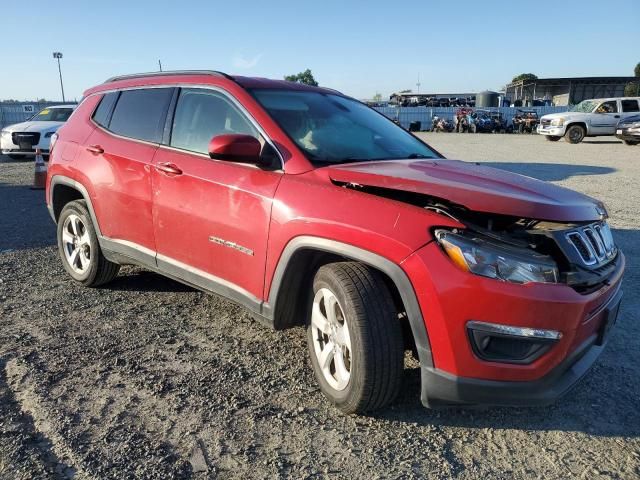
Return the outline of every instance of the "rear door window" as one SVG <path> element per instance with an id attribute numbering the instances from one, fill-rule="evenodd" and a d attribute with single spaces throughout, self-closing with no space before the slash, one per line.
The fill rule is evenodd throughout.
<path id="1" fill-rule="evenodd" d="M 109 123 L 109 130 L 117 134 L 154 143 L 161 143 L 162 132 L 167 111 L 173 92 L 173 88 L 150 88 L 146 89 L 126 90 L 121 92 Z"/>
<path id="2" fill-rule="evenodd" d="M 639 105 L 639 101 L 637 100 L 623 100 L 621 101 L 622 105 L 622 111 L 625 112 L 636 112 L 640 111 Z"/>

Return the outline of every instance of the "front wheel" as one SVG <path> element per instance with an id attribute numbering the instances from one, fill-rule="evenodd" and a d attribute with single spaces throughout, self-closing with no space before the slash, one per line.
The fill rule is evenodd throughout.
<path id="1" fill-rule="evenodd" d="M 307 327 L 307 339 L 313 370 L 322 392 L 335 406 L 345 413 L 361 413 L 381 408 L 393 401 L 399 390 L 402 377 L 404 350 L 402 332 L 394 302 L 381 274 L 368 266 L 355 262 L 340 262 L 322 266 L 315 275 L 313 286 L 313 299 L 310 318 Z"/>
<path id="2" fill-rule="evenodd" d="M 571 125 L 566 131 L 564 137 L 566 142 L 573 144 L 577 144 L 581 142 L 584 138 L 586 133 L 584 128 L 579 125 Z"/>
<path id="3" fill-rule="evenodd" d="M 112 280 L 118 273 L 120 266 L 107 260 L 102 253 L 89 212 L 84 201 L 78 200 L 67 203 L 62 211 L 58 220 L 57 232 L 58 248 L 65 269 L 76 283 L 89 287 L 99 286 Z"/>
<path id="4" fill-rule="evenodd" d="M 638 145 L 640 142 L 640 141 L 627 140 L 623 140 L 625 144 L 631 146 Z"/>
<path id="5" fill-rule="evenodd" d="M 555 142 L 559 140 L 560 140 L 561 137 L 559 136 L 552 136 L 546 135 L 548 136 L 545 136 L 547 141 Z"/>

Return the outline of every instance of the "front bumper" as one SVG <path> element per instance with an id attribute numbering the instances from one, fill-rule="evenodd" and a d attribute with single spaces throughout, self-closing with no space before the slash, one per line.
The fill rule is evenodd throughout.
<path id="1" fill-rule="evenodd" d="M 551 404 L 571 390 L 588 372 L 604 349 L 607 340 L 600 341 L 600 334 L 593 334 L 551 371 L 541 379 L 524 382 L 488 380 L 460 377 L 444 372 L 432 367 L 421 367 L 422 387 L 421 399 L 424 405 L 432 408 L 455 405 L 525 406 L 538 406 Z M 619 290 L 607 305 L 606 309 L 609 325 L 615 323 L 623 292 Z"/>
<path id="2" fill-rule="evenodd" d="M 629 141 L 633 141 L 640 142 L 640 130 L 636 129 L 624 128 L 617 128 L 615 136 L 619 139 Z"/>
<path id="3" fill-rule="evenodd" d="M 565 128 L 561 127 L 543 126 L 539 124 L 537 128 L 537 133 L 543 135 L 556 136 L 561 137 L 565 135 Z"/>
<path id="4" fill-rule="evenodd" d="M 594 345 L 611 308 L 619 303 L 620 286 L 625 265 L 624 255 L 620 252 L 616 261 L 615 270 L 607 283 L 594 292 L 582 294 L 565 285 L 543 284 L 534 283 L 521 285 L 498 281 L 470 274 L 455 267 L 442 251 L 436 242 L 431 242 L 405 260 L 402 265 L 412 282 L 424 317 L 432 355 L 432 365 L 422 365 L 423 404 L 432 406 L 446 404 L 478 404 L 509 405 L 547 403 L 566 392 L 588 369 L 602 349 L 600 345 Z M 527 365 L 483 360 L 474 353 L 466 326 L 471 320 L 512 326 L 561 331 L 562 337 L 543 355 Z"/>
<path id="5" fill-rule="evenodd" d="M 41 150 L 43 155 L 48 155 L 50 147 L 50 137 L 41 136 L 41 137 L 37 144 L 33 144 L 28 148 L 22 148 L 18 145 L 14 144 L 10 138 L 3 137 L 0 140 L 0 152 L 4 155 L 14 155 L 35 156 L 36 147 Z"/>

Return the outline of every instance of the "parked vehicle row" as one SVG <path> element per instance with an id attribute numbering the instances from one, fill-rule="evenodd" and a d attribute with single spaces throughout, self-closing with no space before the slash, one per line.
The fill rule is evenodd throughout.
<path id="1" fill-rule="evenodd" d="M 629 145 L 636 145 L 638 138 L 637 122 L 628 119 L 640 115 L 640 97 L 623 97 L 585 100 L 574 106 L 570 111 L 545 115 L 541 119 L 537 131 L 540 135 L 544 135 L 548 141 L 557 141 L 564 137 L 565 141 L 574 144 L 582 142 L 585 137 L 608 136 L 616 135 Z"/>
<path id="2" fill-rule="evenodd" d="M 616 247 L 602 202 L 555 185 L 486 166 L 446 159 L 421 140 L 361 103 L 333 90 L 285 82 L 199 71 L 120 76 L 87 90 L 74 116 L 53 136 L 45 202 L 57 226 L 59 256 L 69 276 L 79 285 L 90 287 L 108 283 L 123 264 L 136 264 L 244 305 L 257 320 L 278 330 L 305 324 L 311 365 L 322 393 L 343 412 L 364 412 L 389 405 L 401 388 L 405 351 L 413 351 L 421 364 L 421 399 L 425 406 L 484 404 L 501 405 L 548 404 L 569 390 L 590 368 L 606 344 L 620 305 L 625 256 Z"/>

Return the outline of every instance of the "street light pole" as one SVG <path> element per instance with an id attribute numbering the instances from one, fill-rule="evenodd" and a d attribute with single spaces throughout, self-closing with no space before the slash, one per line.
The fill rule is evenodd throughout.
<path id="1" fill-rule="evenodd" d="M 63 81 L 61 71 L 60 59 L 63 58 L 63 54 L 60 52 L 53 52 L 53 58 L 57 59 L 58 66 L 59 72 L 60 83 L 62 95 L 62 100 L 64 104 L 65 100 L 66 102 L 64 92 Z"/>

